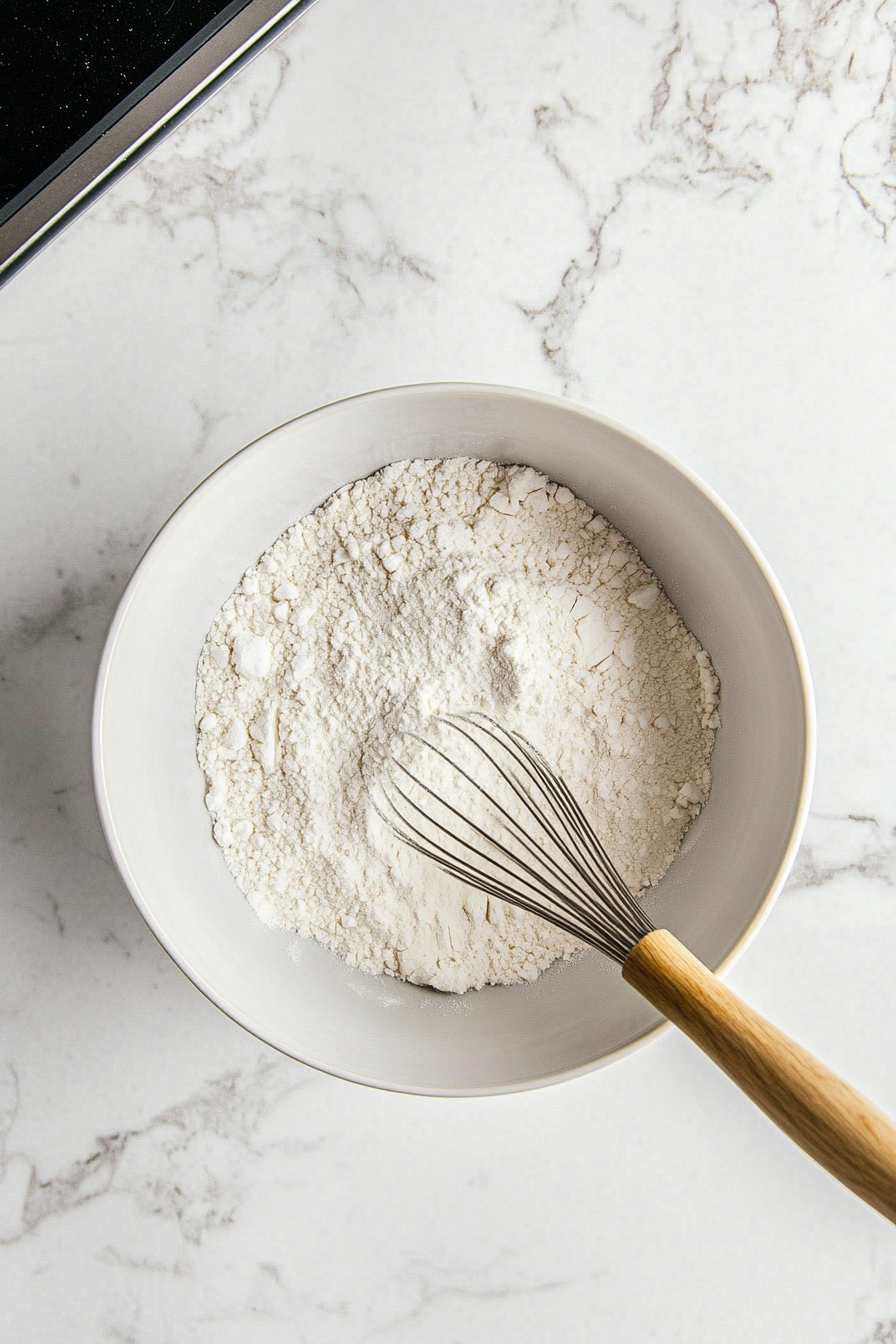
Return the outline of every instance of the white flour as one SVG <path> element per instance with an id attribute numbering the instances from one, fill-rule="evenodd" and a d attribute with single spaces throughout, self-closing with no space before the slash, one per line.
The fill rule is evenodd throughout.
<path id="1" fill-rule="evenodd" d="M 709 661 L 631 545 L 587 505 L 529 468 L 455 459 L 404 461 L 343 489 L 275 541 L 221 609 L 200 656 L 196 704 L 199 759 L 208 780 L 207 804 L 229 869 L 264 923 L 313 936 L 354 966 L 451 991 L 533 979 L 557 957 L 568 957 L 580 944 L 551 925 L 452 882 L 394 840 L 371 807 L 361 776 L 374 777 L 397 732 L 420 728 L 439 711 L 484 710 L 532 740 L 570 783 L 632 890 L 659 880 L 710 788 L 709 759 L 718 718 L 718 684 Z"/>

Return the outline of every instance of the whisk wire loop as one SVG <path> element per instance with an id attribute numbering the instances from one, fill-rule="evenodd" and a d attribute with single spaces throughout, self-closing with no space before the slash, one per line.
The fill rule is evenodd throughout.
<path id="1" fill-rule="evenodd" d="M 572 865 L 584 887 L 581 893 L 598 917 L 605 918 L 608 905 L 635 941 L 644 934 L 643 913 L 636 905 L 633 910 L 643 918 L 631 923 L 633 899 L 566 782 L 554 772 L 540 752 L 521 735 L 510 732 L 486 714 L 447 717 L 444 721 L 462 733 L 494 765 L 494 760 L 478 741 L 463 729 L 456 720 L 472 722 L 512 759 L 539 788 L 560 824 L 560 830 L 550 825 L 544 812 L 533 805 L 523 791 L 515 790 L 536 821 L 550 837 L 567 863 Z M 595 867 L 606 886 L 595 882 Z"/>
<path id="2" fill-rule="evenodd" d="M 562 839 L 553 829 L 548 827 L 544 817 L 532 809 L 535 818 L 551 836 L 557 846 L 568 853 L 564 840 L 571 840 L 579 850 L 581 861 L 572 859 L 583 881 L 591 882 L 595 865 L 613 890 L 621 899 L 621 914 L 631 902 L 631 896 L 577 801 L 563 778 L 555 773 L 538 750 L 521 735 L 511 734 L 498 723 L 484 715 L 479 715 L 491 725 L 477 724 L 492 740 L 509 752 L 508 744 L 498 734 L 509 740 L 519 754 L 517 759 L 531 779 L 539 784 L 563 826 Z M 470 738 L 481 751 L 481 746 Z"/>
<path id="3" fill-rule="evenodd" d="M 542 848 L 532 843 L 520 822 L 473 776 L 444 752 L 418 735 L 411 735 L 448 764 L 454 772 L 464 779 L 493 807 L 516 840 L 535 861 L 551 871 L 554 878 L 569 888 L 569 898 L 575 902 L 577 896 L 587 893 L 578 893 L 574 882 L 567 871 Z M 519 862 L 517 855 L 499 842 L 494 835 L 477 826 L 469 817 L 464 816 L 433 791 L 412 776 L 439 804 L 452 812 L 489 844 L 507 857 Z M 545 820 L 532 805 L 531 801 L 515 780 L 502 769 L 498 762 L 487 756 L 489 761 L 514 794 L 533 817 L 551 836 L 558 847 L 562 847 L 562 840 L 547 828 Z M 442 720 L 466 737 L 476 749 L 482 752 L 482 745 L 450 719 Z M 472 847 L 462 839 L 458 840 L 466 849 Z M 474 850 L 478 857 L 484 857 L 479 850 Z M 401 765 L 406 774 L 411 773 Z"/>
<path id="4" fill-rule="evenodd" d="M 586 919 L 588 912 L 581 907 L 574 890 L 562 892 L 517 855 L 440 796 L 401 762 L 395 762 L 399 769 L 441 807 L 450 812 L 484 841 L 512 862 L 515 868 L 510 869 L 441 822 L 435 823 L 430 815 L 393 779 L 391 783 L 393 789 L 410 808 L 431 825 L 437 825 L 445 836 L 475 855 L 479 862 L 488 862 L 512 882 L 542 896 L 547 891 L 555 900 L 566 903 L 581 918 Z M 434 859 L 442 868 L 472 885 L 484 890 L 483 880 L 486 875 L 424 833 L 406 818 L 389 798 L 394 812 L 417 838 L 414 848 Z M 447 755 L 432 746 L 433 751 L 466 778 L 471 778 Z M 488 893 L 506 900 L 505 887 L 496 885 L 492 878 Z M 547 858 L 523 839 L 519 842 L 534 857 L 541 860 Z M 512 826 L 515 820 L 496 802 L 495 806 Z M 480 789 L 486 798 L 494 803 L 487 791 Z M 561 872 L 561 876 L 572 886 L 567 876 Z M 533 913 L 543 914 L 543 910 L 535 909 Z M 423 738 L 426 747 L 432 747 Z M 584 936 L 574 930 L 577 936 Z"/>
<path id="5" fill-rule="evenodd" d="M 572 855 L 567 854 L 563 838 L 550 824 L 545 814 L 534 805 L 532 799 L 513 777 L 506 772 L 484 749 L 481 743 L 452 719 L 446 717 L 445 722 L 469 741 L 486 759 L 504 780 L 538 825 L 567 859 L 571 861 L 579 876 L 587 881 L 588 874 L 575 860 Z M 478 790 L 496 806 L 520 835 L 525 834 L 520 824 L 498 804 L 478 782 L 473 781 Z M 532 770 L 527 768 L 527 760 L 514 757 L 515 762 L 523 766 L 525 772 L 534 783 L 540 783 Z M 507 750 L 506 746 L 495 734 L 483 725 L 477 725 L 501 747 Z M 541 851 L 542 860 L 548 862 L 563 876 L 561 867 L 550 859 L 545 852 Z M 464 772 L 466 778 L 471 778 Z"/>
<path id="6" fill-rule="evenodd" d="M 485 804 L 483 824 L 447 798 L 401 760 L 393 757 L 394 772 L 381 786 L 387 812 L 372 800 L 376 812 L 405 844 L 466 885 L 546 919 L 620 963 L 654 926 L 626 887 L 572 791 L 530 742 L 481 713 L 440 716 L 437 722 L 461 736 L 479 754 L 496 777 L 489 788 L 442 746 L 415 732 L 405 735 L 448 769 L 453 786 L 462 781 Z"/>
<path id="7" fill-rule="evenodd" d="M 569 815 L 572 810 L 561 796 L 559 807 L 552 786 L 562 784 L 534 747 L 521 737 L 510 735 L 499 725 L 490 720 L 494 728 L 510 740 L 505 741 L 483 723 L 476 722 L 476 726 L 509 755 L 515 764 L 521 766 L 529 779 L 538 786 L 560 824 L 559 829 L 550 823 L 544 809 L 534 804 L 523 788 L 504 771 L 476 739 L 462 729 L 454 719 L 445 719 L 447 723 L 470 741 L 511 786 L 514 792 L 560 853 L 564 862 L 574 870 L 577 882 L 555 862 L 551 861 L 545 849 L 538 850 L 543 862 L 551 862 L 552 867 L 573 889 L 579 914 L 589 920 L 605 918 L 605 906 L 609 905 L 623 925 L 629 924 L 627 906 L 632 900 L 602 849 L 596 864 L 604 870 L 604 879 L 612 885 L 609 890 L 594 887 L 594 862 L 582 861 L 570 847 L 569 840 L 575 838 L 575 828 L 578 823 L 588 829 L 588 822 L 579 808 L 578 817 Z M 621 902 L 617 893 L 620 888 L 623 894 Z M 580 901 L 588 908 L 582 911 Z M 573 807 L 577 806 L 570 795 Z"/>
<path id="8" fill-rule="evenodd" d="M 469 886 L 491 896 L 504 900 L 509 900 L 504 886 L 496 882 L 490 882 L 468 866 L 457 864 L 450 860 L 442 861 L 427 847 L 418 843 L 397 828 L 393 828 L 396 834 L 414 849 L 426 857 L 435 861 L 443 871 Z M 552 922 L 573 936 L 597 946 L 599 945 L 582 929 L 560 915 L 551 915 Z M 516 896 L 512 903 L 536 916 L 545 917 L 544 908 L 522 896 Z"/>

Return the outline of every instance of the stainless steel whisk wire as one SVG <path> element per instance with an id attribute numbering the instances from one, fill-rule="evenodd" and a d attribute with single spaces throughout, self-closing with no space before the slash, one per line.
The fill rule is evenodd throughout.
<path id="1" fill-rule="evenodd" d="M 392 757 L 396 772 L 455 821 L 446 824 L 415 799 L 393 773 L 382 787 L 391 815 L 375 809 L 404 843 L 465 884 L 547 919 L 622 965 L 634 945 L 655 927 L 623 882 L 588 819 L 566 783 L 527 739 L 503 726 L 486 714 L 440 715 L 436 721 L 463 737 L 499 776 L 537 828 L 534 836 L 486 787 L 445 750 L 415 732 L 406 735 L 442 761 L 492 808 L 499 827 L 528 855 L 528 861 L 438 793 L 400 759 Z M 539 830 L 559 853 L 560 862 L 537 837 Z M 474 859 L 474 863 L 441 842 L 445 838 Z M 521 781 L 515 771 L 520 771 L 529 785 Z"/>

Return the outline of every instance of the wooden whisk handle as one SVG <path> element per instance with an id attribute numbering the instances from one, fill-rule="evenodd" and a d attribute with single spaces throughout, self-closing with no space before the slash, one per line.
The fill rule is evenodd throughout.
<path id="1" fill-rule="evenodd" d="M 657 930 L 640 939 L 621 968 L 624 978 L 689 1037 L 795 1142 L 848 1188 L 891 1221 L 896 1222 L 896 1127 L 883 1112 L 745 1003 L 721 982 L 667 930 Z"/>

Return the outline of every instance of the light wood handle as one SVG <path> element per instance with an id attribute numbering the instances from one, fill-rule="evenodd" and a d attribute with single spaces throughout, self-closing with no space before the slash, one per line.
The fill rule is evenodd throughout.
<path id="1" fill-rule="evenodd" d="M 848 1188 L 891 1221 L 896 1222 L 896 1125 L 867 1099 L 766 1020 L 732 992 L 667 930 L 657 930 L 644 937 L 631 951 L 621 970 L 625 979 L 689 1037 L 795 1142 Z"/>

